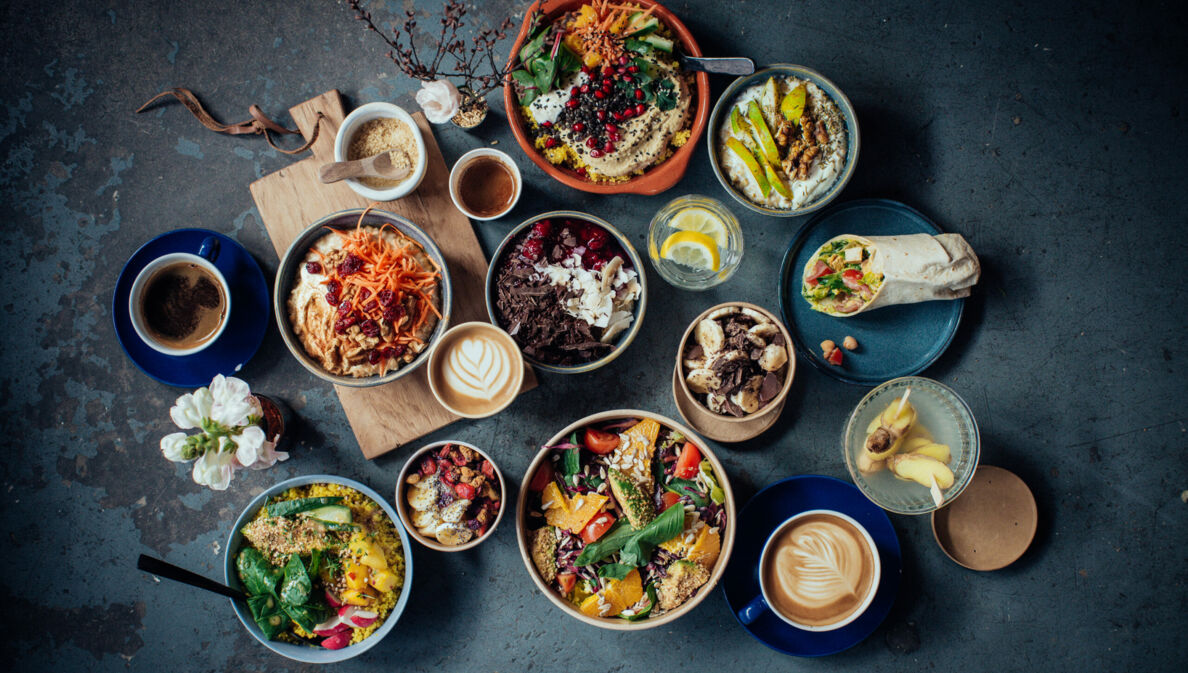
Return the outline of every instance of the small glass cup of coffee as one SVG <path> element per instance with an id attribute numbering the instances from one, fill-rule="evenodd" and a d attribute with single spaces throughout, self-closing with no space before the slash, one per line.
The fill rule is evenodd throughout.
<path id="1" fill-rule="evenodd" d="M 467 152 L 454 164 L 449 177 L 449 190 L 451 198 L 458 209 L 472 219 L 482 221 L 497 219 L 511 211 L 519 200 L 522 190 L 522 179 L 518 166 L 510 156 L 503 152 L 488 148 L 479 148 Z"/>
<path id="2" fill-rule="evenodd" d="M 456 415 L 469 418 L 480 418 L 493 415 L 505 408 L 517 397 L 523 384 L 524 370 L 523 356 L 517 344 L 504 330 L 485 322 L 467 322 L 452 327 L 439 338 L 430 354 L 428 378 L 433 395 L 442 406 Z"/>
<path id="3" fill-rule="evenodd" d="M 217 258 L 217 240 L 208 237 L 197 254 L 181 252 L 168 254 L 153 260 L 139 273 L 133 283 L 129 298 L 129 312 L 133 328 L 146 345 L 163 354 L 173 356 L 185 356 L 197 353 L 214 343 L 226 328 L 231 308 L 231 293 L 226 279 L 212 261 Z"/>
<path id="4" fill-rule="evenodd" d="M 759 563 L 760 594 L 738 611 L 739 620 L 748 625 L 769 610 L 794 628 L 817 632 L 834 630 L 848 625 L 863 614 L 875 597 L 881 577 L 881 563 L 877 548 L 870 534 L 852 517 L 832 510 L 818 509 L 799 513 L 779 525 L 765 543 Z"/>

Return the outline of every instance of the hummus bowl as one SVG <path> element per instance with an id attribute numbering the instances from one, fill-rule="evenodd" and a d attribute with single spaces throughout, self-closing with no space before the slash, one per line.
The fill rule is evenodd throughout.
<path id="1" fill-rule="evenodd" d="M 709 76 L 679 69 L 677 51 L 696 57 L 702 54 L 691 33 L 670 10 L 652 0 L 636 0 L 616 5 L 596 0 L 543 0 L 529 7 L 508 63 L 517 69 L 504 85 L 505 110 L 513 133 L 525 154 L 549 176 L 570 187 L 598 194 L 632 193 L 650 195 L 670 189 L 683 175 L 710 113 Z M 543 12 L 542 30 L 531 22 L 535 9 Z M 563 37 L 556 29 L 563 21 L 565 29 Z M 608 24 L 609 30 L 595 29 Z"/>
<path id="2" fill-rule="evenodd" d="M 626 349 L 636 337 L 645 313 L 647 298 L 647 282 L 642 260 L 626 237 L 602 218 L 575 211 L 551 211 L 530 218 L 511 230 L 493 254 L 486 276 L 486 306 L 491 323 L 508 332 L 520 348 L 526 362 L 547 371 L 568 374 L 588 372 L 608 364 Z M 540 301 L 547 295 L 552 301 Z"/>
<path id="3" fill-rule="evenodd" d="M 857 163 L 860 137 L 856 114 L 848 98 L 833 83 L 815 71 L 799 65 L 778 64 L 737 79 L 721 94 L 710 117 L 708 150 L 713 171 L 725 190 L 740 204 L 758 213 L 779 217 L 796 217 L 821 209 L 837 197 L 849 181 Z"/>
<path id="4" fill-rule="evenodd" d="M 429 267 L 436 266 L 436 282 L 422 291 L 433 303 L 418 310 L 427 318 L 407 335 L 391 325 L 412 325 L 414 312 L 405 308 L 398 295 L 395 302 L 381 290 L 374 298 L 364 297 L 355 301 L 356 309 L 345 314 L 351 324 L 344 327 L 337 322 L 344 315 L 330 310 L 323 290 L 331 286 L 318 280 L 329 270 L 320 268 L 311 250 L 323 247 L 329 235 L 354 233 L 364 209 L 351 209 L 327 215 L 315 222 L 291 243 L 281 260 L 274 283 L 273 308 L 280 333 L 289 350 L 302 366 L 319 378 L 337 385 L 352 387 L 378 386 L 399 379 L 427 361 L 433 344 L 448 328 L 452 303 L 450 276 L 443 255 L 430 237 L 410 221 L 393 213 L 372 209 L 363 216 L 362 229 L 384 236 L 384 241 L 396 241 Z M 298 302 L 295 314 L 303 321 L 334 321 L 334 332 L 322 337 L 336 339 L 345 334 L 357 342 L 343 347 L 343 353 L 330 360 L 329 349 L 339 349 L 337 342 L 323 348 L 317 358 L 307 348 L 307 343 L 320 344 L 313 336 L 305 336 L 292 322 L 290 298 Z M 330 371 L 323 364 L 326 360 L 341 364 L 340 371 Z M 349 305 L 351 298 L 346 288 L 339 299 Z M 318 328 L 325 332 L 330 329 L 319 323 Z M 370 312 L 380 318 L 368 320 Z"/>
<path id="5" fill-rule="evenodd" d="M 350 509 L 358 518 L 362 513 L 367 519 L 356 518 L 355 522 L 370 526 L 372 522 L 384 523 L 372 537 L 355 535 L 372 541 L 368 546 L 376 544 L 384 551 L 386 571 L 398 580 L 397 584 L 381 595 L 373 605 L 352 609 L 351 614 L 370 607 L 374 625 L 360 630 L 357 641 L 334 649 L 316 646 L 324 637 L 312 638 L 309 644 L 268 638 L 243 601 L 231 600 L 232 606 L 238 618 L 251 635 L 264 646 L 281 656 L 305 663 L 335 663 L 352 658 L 372 648 L 391 631 L 406 607 L 413 579 L 413 559 L 409 537 L 396 512 L 378 493 L 359 482 L 331 475 L 309 475 L 286 480 L 269 488 L 252 499 L 236 520 L 226 541 L 224 564 L 224 579 L 226 584 L 234 589 L 247 592 L 237 569 L 238 557 L 243 550 L 257 547 L 244 536 L 244 529 L 261 518 L 263 509 L 270 504 L 286 501 L 292 502 L 294 494 L 324 496 L 341 501 L 340 509 Z M 314 587 L 320 591 L 324 580 L 319 578 Z M 350 634 L 348 630 L 339 625 L 335 630 Z M 367 565 L 369 579 L 373 570 Z M 356 554 L 358 550 L 349 550 L 347 554 Z"/>
<path id="6" fill-rule="evenodd" d="M 656 413 L 638 410 L 612 410 L 581 418 L 553 436 L 531 462 L 519 491 L 516 514 L 517 540 L 524 564 L 535 586 L 561 611 L 589 625 L 610 630 L 637 631 L 668 624 L 690 612 L 712 592 L 731 558 L 737 525 L 733 493 L 725 469 L 706 443 L 684 426 Z"/>

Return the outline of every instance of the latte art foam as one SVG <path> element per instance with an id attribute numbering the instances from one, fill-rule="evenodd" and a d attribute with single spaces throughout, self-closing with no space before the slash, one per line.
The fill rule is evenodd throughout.
<path id="1" fill-rule="evenodd" d="M 481 335 L 462 337 L 452 347 L 443 365 L 443 375 L 445 383 L 457 394 L 480 400 L 491 400 L 503 393 L 512 376 L 510 359 L 505 349 Z"/>

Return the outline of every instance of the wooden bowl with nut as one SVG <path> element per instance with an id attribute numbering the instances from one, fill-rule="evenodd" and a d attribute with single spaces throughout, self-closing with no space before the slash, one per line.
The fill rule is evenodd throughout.
<path id="1" fill-rule="evenodd" d="M 779 413 L 794 380 L 795 360 L 788 329 L 771 312 L 759 306 L 743 302 L 729 302 L 712 307 L 693 320 L 682 337 L 676 357 L 677 395 L 694 402 L 699 408 L 713 414 L 714 423 L 756 425 L 760 432 L 774 422 L 774 418 L 764 418 Z"/>
<path id="2" fill-rule="evenodd" d="M 446 552 L 456 552 L 472 548 L 489 538 L 502 519 L 507 491 L 502 474 L 490 456 L 474 445 L 454 440 L 431 443 L 413 453 L 405 464 L 399 476 L 395 496 L 398 515 L 412 538 L 430 549 Z"/>

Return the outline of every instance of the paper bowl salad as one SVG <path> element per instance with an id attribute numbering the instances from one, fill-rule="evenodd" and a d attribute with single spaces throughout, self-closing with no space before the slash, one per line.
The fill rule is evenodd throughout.
<path id="1" fill-rule="evenodd" d="M 736 525 L 733 495 L 725 469 L 700 438 L 678 423 L 657 414 L 636 409 L 597 413 L 571 424 L 546 443 L 529 467 L 518 497 L 517 536 L 522 557 L 534 583 L 553 604 L 582 622 L 610 630 L 641 630 L 672 622 L 696 607 L 711 591 L 725 570 L 732 549 Z"/>
<path id="2" fill-rule="evenodd" d="M 352 658 L 376 645 L 393 627 L 406 606 L 412 577 L 412 563 L 408 536 L 391 506 L 372 489 L 352 480 L 326 475 L 313 475 L 287 480 L 257 495 L 238 518 L 227 541 L 224 571 L 226 584 L 245 593 L 247 601 L 231 601 L 236 614 L 252 636 L 277 654 L 306 663 L 332 663 Z"/>

